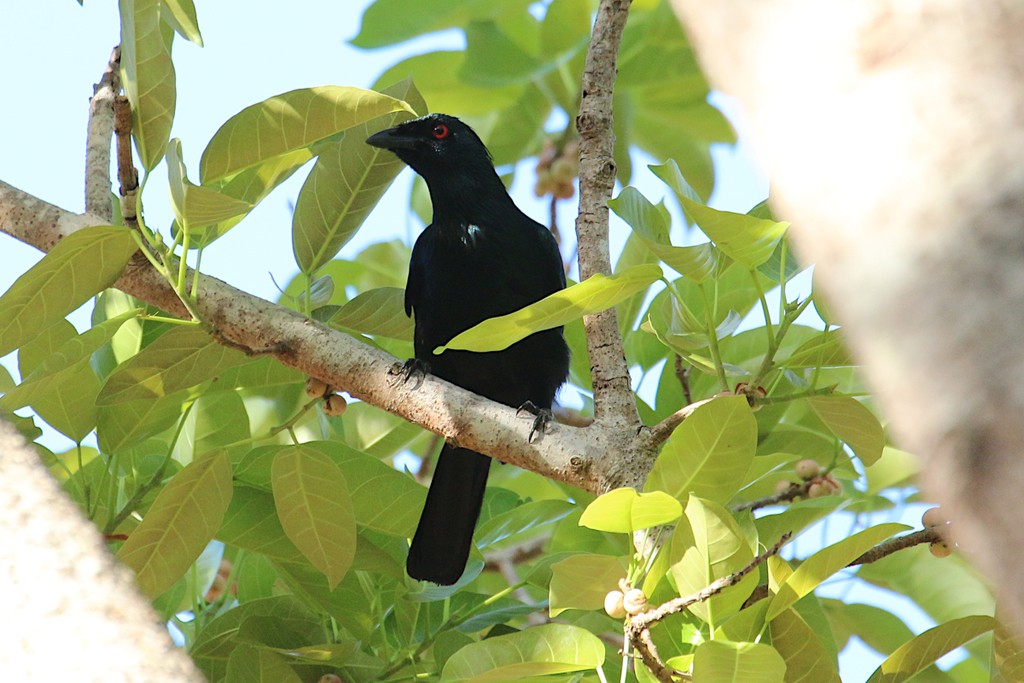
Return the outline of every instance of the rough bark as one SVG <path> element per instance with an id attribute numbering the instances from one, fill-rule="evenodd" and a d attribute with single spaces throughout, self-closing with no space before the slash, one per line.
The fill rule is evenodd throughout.
<path id="1" fill-rule="evenodd" d="M 1024 4 L 1002 0 L 906 2 L 874 0 L 839 5 L 808 0 L 774 0 L 761 2 L 673 0 L 713 84 L 738 99 L 773 183 L 772 200 L 778 214 L 792 222 L 796 248 L 816 271 L 877 396 L 898 443 L 920 455 L 925 463 L 922 482 L 928 494 L 946 507 L 958 540 L 995 583 L 1018 627 L 1024 622 L 1024 587 L 1018 579 L 1024 556 L 1021 491 L 1024 480 L 1024 350 L 1024 163 Z"/>

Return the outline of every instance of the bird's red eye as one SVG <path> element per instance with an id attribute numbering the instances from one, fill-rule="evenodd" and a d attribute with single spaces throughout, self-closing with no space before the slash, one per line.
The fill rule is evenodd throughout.
<path id="1" fill-rule="evenodd" d="M 449 133 L 449 130 L 447 126 L 443 124 L 437 124 L 433 129 L 432 133 L 436 139 L 443 139 L 447 137 Z"/>

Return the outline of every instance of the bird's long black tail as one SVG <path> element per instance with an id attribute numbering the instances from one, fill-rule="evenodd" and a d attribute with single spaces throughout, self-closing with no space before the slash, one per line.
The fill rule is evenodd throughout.
<path id="1" fill-rule="evenodd" d="M 480 512 L 490 465 L 491 459 L 478 453 L 446 444 L 439 455 L 423 511 L 408 554 L 407 571 L 411 577 L 444 585 L 454 584 L 461 576 L 468 560 L 473 534 Z"/>

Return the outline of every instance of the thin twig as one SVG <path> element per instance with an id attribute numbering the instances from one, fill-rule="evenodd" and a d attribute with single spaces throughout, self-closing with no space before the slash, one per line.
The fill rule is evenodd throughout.
<path id="1" fill-rule="evenodd" d="M 716 396 L 689 404 L 681 408 L 661 421 L 648 430 L 647 443 L 652 447 L 657 447 L 669 438 L 673 431 L 698 408 L 708 403 L 720 395 Z"/>
<path id="2" fill-rule="evenodd" d="M 650 633 L 651 626 L 668 616 L 682 611 L 693 604 L 706 601 L 723 590 L 738 583 L 747 575 L 772 556 L 778 553 L 781 548 L 792 536 L 792 532 L 787 532 L 772 546 L 757 556 L 749 563 L 739 570 L 716 580 L 703 589 L 690 595 L 671 600 L 653 609 L 641 613 L 631 618 L 626 627 L 626 634 L 631 644 L 655 677 L 663 683 L 674 683 L 679 680 L 687 680 L 690 676 L 667 667 L 659 658 Z"/>
<path id="3" fill-rule="evenodd" d="M 736 513 L 748 510 L 755 510 L 785 502 L 791 502 L 801 498 L 806 498 L 811 485 L 815 483 L 819 480 L 816 478 L 798 483 L 792 482 L 787 490 L 773 495 L 739 504 L 732 507 L 731 510 Z"/>
<path id="4" fill-rule="evenodd" d="M 674 354 L 674 371 L 683 392 L 685 403 L 689 404 L 693 403 L 692 394 L 689 380 L 691 372 L 691 366 L 685 365 L 682 358 L 679 354 Z"/>
<path id="5" fill-rule="evenodd" d="M 584 67 L 580 107 L 576 122 L 580 137 L 580 204 L 576 225 L 581 281 L 597 273 L 611 274 L 607 201 L 611 195 L 615 179 L 612 97 L 616 74 L 616 58 L 631 0 L 600 0 Z M 596 420 L 629 427 L 640 425 L 615 312 L 613 308 L 584 317 L 589 358 L 592 370 Z"/>
<path id="6" fill-rule="evenodd" d="M 94 94 L 90 101 L 86 148 L 85 191 L 85 202 L 86 212 L 103 218 L 110 222 L 114 219 L 111 195 L 110 162 L 111 139 L 115 126 L 114 101 L 121 89 L 120 70 L 120 46 L 116 46 L 112 51 L 105 70 L 100 80 L 94 87 Z"/>
<path id="7" fill-rule="evenodd" d="M 850 567 L 872 563 L 901 550 L 925 543 L 929 544 L 944 541 L 940 528 L 933 527 L 923 529 L 901 536 L 889 539 L 862 554 L 846 566 Z"/>
<path id="8" fill-rule="evenodd" d="M 132 115 L 130 103 L 127 97 L 117 96 L 114 101 L 115 127 L 117 158 L 118 178 L 120 186 L 121 210 L 124 224 L 133 228 L 138 228 L 137 204 L 138 188 L 138 173 L 133 164 L 131 143 Z"/>

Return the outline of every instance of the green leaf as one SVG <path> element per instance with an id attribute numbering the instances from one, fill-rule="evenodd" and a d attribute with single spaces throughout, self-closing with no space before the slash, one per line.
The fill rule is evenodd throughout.
<path id="1" fill-rule="evenodd" d="M 589 631 L 575 626 L 559 624 L 547 624 L 510 634 L 491 638 L 468 645 L 457 652 L 446 663 L 441 676 L 442 683 L 461 681 L 481 683 L 524 679 L 529 677 L 595 669 L 605 660 L 605 648 L 601 641 Z"/>
<path id="2" fill-rule="evenodd" d="M 162 0 L 163 9 L 169 10 L 167 13 L 161 12 L 161 19 L 171 25 L 179 35 L 201 47 L 203 46 L 203 42 L 198 25 L 195 8 L 193 0 Z"/>
<path id="3" fill-rule="evenodd" d="M 36 264 L 18 278 L 0 298 L 0 356 L 4 356 L 27 342 L 72 311 L 98 292 L 112 285 L 119 277 L 128 261 L 137 248 L 129 229 L 117 226 L 96 226 L 74 232 L 60 241 Z"/>
<path id="4" fill-rule="evenodd" d="M 766 618 L 770 621 L 808 594 L 824 581 L 877 544 L 900 532 L 911 528 L 906 525 L 895 523 L 885 523 L 864 530 L 828 547 L 824 548 L 805 560 L 779 588 L 773 599 Z"/>
<path id="5" fill-rule="evenodd" d="M 811 407 L 832 433 L 848 444 L 860 460 L 867 466 L 874 464 L 880 457 L 885 444 L 885 434 L 876 416 L 861 403 L 854 398 L 834 396 L 815 396 L 807 399 Z"/>
<path id="6" fill-rule="evenodd" d="M 586 315 L 607 309 L 644 289 L 661 277 L 661 270 L 657 266 L 646 264 L 635 266 L 611 276 L 596 274 L 584 281 L 552 294 L 530 305 L 510 314 L 488 319 L 457 335 L 447 344 L 434 350 L 435 355 L 450 349 L 484 352 L 502 350 L 536 332 L 560 326 Z"/>
<path id="7" fill-rule="evenodd" d="M 143 166 L 149 171 L 162 159 L 167 145 L 174 116 L 176 100 L 175 71 L 171 57 L 171 46 L 173 34 L 161 20 L 161 0 L 120 0 L 121 32 L 121 69 L 124 88 L 131 105 L 134 123 L 132 131 Z"/>
<path id="8" fill-rule="evenodd" d="M 34 410 L 53 427 L 78 443 L 95 427 L 97 419 L 96 399 L 100 389 L 99 381 L 91 367 L 91 355 L 101 346 L 109 341 L 127 320 L 135 318 L 140 309 L 135 309 L 108 320 L 67 341 L 37 366 L 23 381 L 0 398 L 0 407 L 10 411 L 31 404 Z M 73 392 L 66 391 L 66 387 L 75 387 Z"/>
<path id="9" fill-rule="evenodd" d="M 179 472 L 159 494 L 141 523 L 131 534 L 118 553 L 118 557 L 136 573 L 136 581 L 143 593 L 153 600 L 182 576 L 202 552 L 219 528 L 232 496 L 231 467 L 226 454 L 218 453 L 194 462 Z"/>
<path id="10" fill-rule="evenodd" d="M 167 158 L 168 178 L 173 209 L 179 226 L 190 234 L 190 248 L 198 248 L 207 245 L 225 233 L 242 219 L 253 208 L 253 204 L 221 193 L 207 187 L 195 185 L 188 180 L 185 166 L 182 160 L 181 144 L 179 139 L 173 138 L 167 148 Z"/>
<path id="11" fill-rule="evenodd" d="M 314 449 L 301 446 L 295 446 L 281 450 L 274 459 L 272 469 L 272 485 L 278 516 L 287 536 L 303 553 L 312 565 L 324 573 L 332 590 L 347 573 L 355 554 L 356 535 L 355 520 L 345 478 L 341 471 L 331 459 Z"/>
<path id="12" fill-rule="evenodd" d="M 618 589 L 618 580 L 627 576 L 628 568 L 628 558 L 586 553 L 570 556 L 551 565 L 551 578 L 549 586 L 549 608 L 552 619 L 567 609 L 596 610 L 603 608 L 605 596 L 608 592 Z"/>
<path id="13" fill-rule="evenodd" d="M 325 322 L 335 328 L 354 331 L 358 333 L 412 341 L 414 324 L 411 318 L 405 312 L 405 294 L 404 289 L 393 287 L 380 287 L 361 293 L 333 312 Z"/>
<path id="14" fill-rule="evenodd" d="M 680 595 L 685 596 L 698 592 L 714 581 L 742 569 L 753 560 L 754 554 L 741 528 L 733 516 L 722 505 L 690 495 L 685 512 L 689 525 L 677 525 L 670 544 L 670 558 L 682 557 L 669 569 Z M 706 601 L 693 604 L 688 609 L 704 621 L 715 623 L 738 612 L 758 584 L 757 572 L 747 574 L 737 584 L 728 587 Z"/>
<path id="15" fill-rule="evenodd" d="M 700 644 L 695 651 L 693 666 L 693 678 L 702 683 L 783 683 L 787 670 L 786 664 L 780 655 L 771 646 L 750 642 L 707 641 Z"/>
<path id="16" fill-rule="evenodd" d="M 265 648 L 246 645 L 239 645 L 231 654 L 227 663 L 226 675 L 224 679 L 224 683 L 301 683 L 302 679 L 289 665 L 286 659 L 281 654 Z"/>
<path id="17" fill-rule="evenodd" d="M 827 651 L 818 636 L 794 609 L 786 609 L 774 618 L 769 625 L 772 643 L 786 663 L 786 683 L 842 683 L 838 673 L 836 661 Z M 822 634 L 823 638 L 832 634 Z"/>
<path id="18" fill-rule="evenodd" d="M 842 341 L 841 333 L 837 330 L 831 330 L 818 334 L 799 346 L 783 363 L 787 368 L 842 367 L 855 365 Z"/>
<path id="19" fill-rule="evenodd" d="M 702 202 L 700 195 L 688 182 L 683 175 L 677 163 L 673 158 L 660 165 L 649 165 L 648 168 L 674 192 L 687 219 L 691 222 L 695 222 L 693 218 L 687 213 L 680 198 L 684 197 L 694 202 Z"/>
<path id="20" fill-rule="evenodd" d="M 556 66 L 553 62 L 538 59 L 524 50 L 517 42 L 513 40 L 493 21 L 473 21 L 464 28 L 466 39 L 466 58 L 458 74 L 460 79 L 471 85 L 487 87 L 498 87 L 506 85 L 526 83 L 538 78 Z"/>
<path id="21" fill-rule="evenodd" d="M 519 11 L 527 4 L 523 1 L 496 3 L 480 0 L 451 0 L 440 5 L 430 5 L 414 0 L 378 0 L 369 5 L 363 15 L 359 34 L 350 41 L 352 45 L 361 48 L 376 48 L 394 44 L 422 35 L 453 27 L 461 27 L 472 18 L 483 19 L 497 17 L 503 14 Z"/>
<path id="22" fill-rule="evenodd" d="M 633 488 L 618 488 L 603 494 L 589 504 L 580 517 L 579 524 L 595 530 L 617 533 L 628 533 L 673 522 L 682 515 L 682 507 L 678 500 L 660 491 L 638 494 Z"/>
<path id="23" fill-rule="evenodd" d="M 657 257 L 678 272 L 698 283 L 703 282 L 714 275 L 721 265 L 721 259 L 713 244 L 708 243 L 684 247 L 672 246 L 670 239 L 670 216 L 662 203 L 654 205 L 633 187 L 625 187 L 618 197 L 607 201 L 609 208 L 629 224 L 635 234 L 641 238 L 645 246 Z"/>
<path id="24" fill-rule="evenodd" d="M 909 679 L 933 663 L 942 656 L 982 634 L 994 629 L 997 625 L 996 620 L 989 616 L 976 615 L 966 617 L 939 625 L 922 633 L 900 647 L 879 666 L 868 680 L 868 683 L 900 683 Z"/>
<path id="25" fill-rule="evenodd" d="M 726 254 L 736 262 L 751 270 L 755 269 L 770 258 L 788 228 L 789 223 L 756 218 L 748 215 L 713 209 L 681 195 L 679 199 L 684 208 L 706 235 Z"/>
<path id="26" fill-rule="evenodd" d="M 478 525 L 475 534 L 475 540 L 478 547 L 482 549 L 486 547 L 501 544 L 507 546 L 523 537 L 536 535 L 539 528 L 554 524 L 573 512 L 577 507 L 574 503 L 561 499 L 542 499 L 516 505 L 513 509 L 489 518 Z"/>
<path id="27" fill-rule="evenodd" d="M 723 504 L 730 500 L 742 484 L 747 471 L 754 459 L 757 441 L 757 425 L 749 405 L 744 397 L 719 397 L 699 407 L 676 428 L 657 459 L 645 485 L 646 490 L 662 490 L 682 502 L 692 493 L 697 496 Z"/>
<path id="28" fill-rule="evenodd" d="M 323 150 L 300 191 L 293 214 L 292 239 L 296 262 L 304 273 L 311 274 L 333 258 L 355 233 L 405 164 L 392 153 L 366 144 L 364 140 L 372 134 L 412 118 L 415 114 L 402 110 L 361 124 L 348 131 L 342 140 L 331 143 Z M 412 111 L 424 115 L 427 111 L 426 104 L 412 82 L 408 79 L 380 91 L 386 95 L 408 102 Z"/>
<path id="29" fill-rule="evenodd" d="M 102 407 L 135 401 L 151 400 L 171 395 L 215 377 L 221 371 L 251 362 L 245 354 L 217 343 L 198 325 L 178 325 L 169 330 L 135 356 L 123 363 L 107 379 L 97 400 L 97 405 Z"/>
<path id="30" fill-rule="evenodd" d="M 416 114 L 406 102 L 368 90 L 345 86 L 322 86 L 287 92 L 246 108 L 225 122 L 211 140 L 203 154 L 201 165 L 201 177 L 204 185 L 228 180 L 247 169 L 277 164 L 280 157 L 287 157 L 290 164 L 293 154 L 305 152 L 308 160 L 308 149 L 312 144 L 385 114 L 402 111 Z"/>

